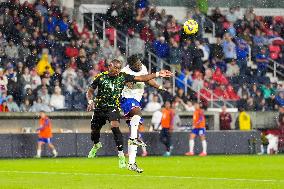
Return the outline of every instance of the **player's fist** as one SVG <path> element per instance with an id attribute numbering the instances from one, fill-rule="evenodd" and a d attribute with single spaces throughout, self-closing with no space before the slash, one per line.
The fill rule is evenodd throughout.
<path id="1" fill-rule="evenodd" d="M 173 73 L 171 71 L 167 70 L 162 70 L 159 72 L 159 76 L 162 77 L 172 77 L 173 75 Z"/>
<path id="2" fill-rule="evenodd" d="M 94 101 L 93 100 L 89 100 L 87 108 L 87 111 L 92 111 L 95 107 Z"/>

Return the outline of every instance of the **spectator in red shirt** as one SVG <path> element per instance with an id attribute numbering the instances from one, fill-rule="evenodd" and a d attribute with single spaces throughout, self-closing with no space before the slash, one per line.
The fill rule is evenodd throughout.
<path id="1" fill-rule="evenodd" d="M 146 42 L 147 43 L 152 43 L 154 40 L 154 34 L 148 23 L 145 23 L 145 25 L 142 29 L 140 33 L 140 38 Z"/>
<path id="2" fill-rule="evenodd" d="M 80 34 L 82 38 L 86 39 L 90 39 L 90 33 L 87 27 L 85 26 L 84 25 L 82 32 Z"/>
<path id="3" fill-rule="evenodd" d="M 225 86 L 224 85 L 220 85 L 220 86 L 215 88 L 214 91 L 213 91 L 215 95 L 222 99 L 229 99 L 229 97 L 225 92 Z"/>
<path id="4" fill-rule="evenodd" d="M 233 86 L 232 85 L 228 85 L 225 92 L 228 96 L 230 100 L 239 100 L 240 98 L 234 90 Z"/>
<path id="5" fill-rule="evenodd" d="M 223 106 L 222 108 L 222 112 L 220 114 L 220 130 L 231 130 L 231 125 L 232 119 L 231 114 L 226 111 L 227 110 L 226 106 Z"/>
<path id="6" fill-rule="evenodd" d="M 213 74 L 212 79 L 218 84 L 222 85 L 226 85 L 228 84 L 228 80 L 222 73 L 220 68 L 217 68 L 215 72 Z"/>
<path id="7" fill-rule="evenodd" d="M 9 112 L 8 105 L 7 107 L 7 102 L 8 101 L 4 100 L 3 100 L 1 105 L 0 103 L 0 112 Z"/>
<path id="8" fill-rule="evenodd" d="M 75 45 L 75 41 L 73 40 L 71 40 L 71 42 L 70 46 L 67 46 L 65 51 L 65 55 L 69 58 L 74 57 L 76 58 L 79 54 L 79 50 L 78 49 Z"/>

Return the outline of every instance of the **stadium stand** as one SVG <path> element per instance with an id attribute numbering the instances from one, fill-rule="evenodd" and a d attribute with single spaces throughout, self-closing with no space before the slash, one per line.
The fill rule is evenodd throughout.
<path id="1" fill-rule="evenodd" d="M 188 15 L 199 22 L 199 34 L 192 38 L 183 34 L 180 23 L 171 15 L 167 15 L 164 10 L 159 12 L 147 3 L 140 2 L 133 6 L 127 2 L 123 4 L 112 3 L 106 14 L 101 16 L 106 22 L 105 40 L 99 33 L 90 32 L 91 26 L 86 25 L 80 29 L 75 19 L 71 18 L 65 9 L 61 10 L 54 0 L 49 2 L 40 0 L 32 4 L 26 2 L 21 4 L 16 0 L 1 3 L 0 15 L 0 66 L 1 104 L 9 101 L 7 97 L 11 94 L 15 106 L 24 108 L 14 108 L 7 111 L 33 111 L 43 108 L 49 111 L 74 110 L 85 110 L 87 104 L 84 93 L 88 84 L 97 73 L 106 70 L 106 65 L 111 58 L 117 58 L 125 62 L 126 55 L 139 53 L 144 60 L 145 65 L 149 66 L 148 53 L 156 54 L 157 69 L 161 69 L 163 62 L 168 62 L 163 66 L 177 69 L 176 82 L 163 81 L 169 92 L 162 94 L 158 94 L 160 103 L 168 99 L 181 98 L 181 96 L 176 95 L 178 90 L 183 90 L 182 100 L 187 104 L 194 100 L 201 99 L 207 107 L 210 101 L 228 101 L 235 106 L 243 106 L 247 109 L 256 111 L 275 110 L 284 103 L 284 94 L 283 75 L 270 73 L 270 67 L 277 66 L 277 70 L 283 73 L 283 29 L 283 18 L 278 16 L 272 17 L 263 17 L 255 15 L 252 9 L 248 9 L 244 15 L 240 14 L 237 8 L 232 7 L 226 16 L 217 7 L 210 16 L 205 15 L 195 8 L 193 13 Z M 126 49 L 116 43 L 116 31 L 120 31 L 129 37 L 129 42 Z M 206 37 L 204 32 L 212 32 L 212 22 L 215 26 L 214 37 Z M 152 100 L 147 88 L 143 104 Z M 60 106 L 54 106 L 54 101 L 59 101 Z M 213 44 L 212 39 L 216 40 Z"/>

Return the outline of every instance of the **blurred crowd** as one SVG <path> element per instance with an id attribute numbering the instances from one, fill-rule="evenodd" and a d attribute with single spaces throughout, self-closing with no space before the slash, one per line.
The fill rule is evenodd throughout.
<path id="1" fill-rule="evenodd" d="M 106 65 L 110 59 L 116 58 L 125 63 L 125 49 L 114 48 L 114 42 L 113 29 L 116 28 L 129 36 L 128 55 L 139 54 L 147 67 L 146 49 L 158 55 L 157 62 L 166 61 L 177 70 L 176 91 L 175 96 L 171 93 L 173 85 L 170 81 L 165 80 L 164 85 L 168 91 L 160 93 L 148 87 L 141 102 L 145 111 L 155 111 L 162 106 L 164 101 L 171 100 L 177 111 L 193 111 L 192 102 L 199 98 L 207 105 L 209 100 L 228 100 L 248 110 L 262 111 L 269 110 L 274 110 L 284 105 L 284 83 L 271 83 L 266 75 L 267 67 L 270 58 L 284 65 L 283 58 L 283 17 L 260 17 L 255 15 L 252 9 L 248 9 L 245 14 L 241 13 L 239 7 L 230 8 L 227 14 L 222 13 L 217 7 L 210 16 L 201 13 L 198 8 L 188 13 L 184 20 L 176 20 L 174 16 L 168 15 L 165 10 L 158 11 L 156 7 L 151 7 L 147 0 L 137 0 L 134 5 L 130 0 L 122 3 L 113 2 L 105 14 L 107 39 L 103 41 L 97 33 L 90 32 L 88 27 L 79 28 L 76 19 L 70 17 L 66 9 L 59 6 L 57 0 L 37 0 L 32 4 L 26 1 L 22 4 L 17 0 L 8 0 L 0 4 L 0 112 L 35 111 L 85 110 L 86 106 L 85 91 L 87 86 L 98 73 L 106 70 Z M 189 18 L 195 19 L 199 24 L 199 32 L 194 36 L 187 36 L 182 31 L 182 23 Z M 208 20 L 209 17 L 216 25 L 216 43 L 210 44 L 207 38 L 203 37 L 203 31 L 211 30 L 212 22 Z M 256 70 L 251 69 L 248 65 L 249 48 L 252 53 L 252 59 L 257 66 Z"/>
<path id="2" fill-rule="evenodd" d="M 32 4 L 26 1 L 22 4 L 17 0 L 6 1 L 0 4 L 0 92 L 0 111 L 3 112 L 36 112 L 42 110 L 46 111 L 75 110 L 85 110 L 87 102 L 86 103 L 85 92 L 88 85 L 97 74 L 106 70 L 105 64 L 107 59 L 116 57 L 124 62 L 124 58 L 118 49 L 116 50 L 111 46 L 109 41 L 101 42 L 97 35 L 92 33 L 85 27 L 80 30 L 75 19 L 70 18 L 67 10 L 58 6 L 58 2 L 55 0 L 48 2 L 44 0 L 39 0 Z"/>
<path id="3" fill-rule="evenodd" d="M 183 98 L 175 97 L 171 97 L 173 102 L 182 100 L 185 104 L 200 98 L 207 107 L 209 99 L 219 101 L 225 100 L 230 101 L 237 106 L 241 106 L 247 110 L 256 111 L 276 110 L 279 106 L 283 106 L 284 95 L 282 82 L 271 82 L 269 77 L 266 75 L 268 67 L 272 60 L 284 65 L 283 59 L 284 45 L 284 20 L 282 16 L 268 17 L 257 16 L 252 8 L 248 8 L 245 12 L 241 11 L 240 7 L 232 7 L 222 13 L 219 8 L 213 9 L 210 15 L 203 14 L 196 6 L 191 12 L 190 10 L 183 20 L 176 20 L 173 15 L 168 15 L 164 9 L 158 11 L 156 7 L 150 6 L 148 0 L 138 0 L 134 6 L 127 1 L 123 4 L 112 3 L 106 14 L 106 19 L 109 24 L 128 34 L 130 38 L 130 54 L 136 54 L 140 52 L 142 58 L 146 49 L 155 53 L 158 58 L 157 62 L 163 60 L 167 62 L 178 71 L 176 83 L 177 88 L 176 93 L 181 89 L 185 94 Z M 183 22 L 191 18 L 195 20 L 199 23 L 199 32 L 194 36 L 185 35 L 182 30 L 182 26 Z M 202 33 L 212 30 L 212 21 L 216 27 L 216 43 L 211 43 Z M 251 68 L 248 64 L 251 59 L 257 67 L 256 69 Z M 200 94 L 196 94 L 199 90 Z"/>

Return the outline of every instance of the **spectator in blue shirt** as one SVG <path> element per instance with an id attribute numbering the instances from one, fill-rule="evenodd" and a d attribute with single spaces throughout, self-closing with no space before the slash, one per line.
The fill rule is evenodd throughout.
<path id="1" fill-rule="evenodd" d="M 236 30 L 232 22 L 230 22 L 229 29 L 228 27 L 227 31 L 234 39 L 236 36 Z"/>
<path id="2" fill-rule="evenodd" d="M 227 63 L 231 61 L 231 60 L 236 58 L 236 46 L 232 40 L 232 38 L 229 33 L 225 33 L 224 36 L 224 41 L 222 45 L 224 54 L 225 62 L 227 62 Z"/>
<path id="3" fill-rule="evenodd" d="M 253 37 L 253 42 L 255 46 L 263 46 L 265 42 L 266 39 L 265 39 L 261 33 L 261 32 L 258 28 L 255 32 L 255 35 Z"/>
<path id="4" fill-rule="evenodd" d="M 44 24 L 44 28 L 45 32 L 47 32 L 49 34 L 53 34 L 55 30 L 56 24 L 56 18 L 55 18 L 51 16 L 50 16 L 46 18 Z"/>
<path id="5" fill-rule="evenodd" d="M 165 41 L 165 37 L 162 36 L 158 39 L 160 40 L 156 40 L 153 42 L 153 46 L 155 54 L 160 58 L 168 58 L 169 54 L 170 47 L 169 46 Z"/>
<path id="6" fill-rule="evenodd" d="M 38 11 L 39 11 L 41 15 L 47 15 L 48 11 L 46 6 L 44 5 L 44 1 L 43 0 L 39 0 L 38 5 L 37 4 L 35 8 L 37 12 Z"/>
<path id="7" fill-rule="evenodd" d="M 261 48 L 260 54 L 259 52 L 256 56 L 257 70 L 257 76 L 264 76 L 266 74 L 267 68 L 269 62 L 269 58 L 265 48 Z"/>
<path id="8" fill-rule="evenodd" d="M 144 9 L 148 8 L 149 4 L 148 0 L 138 0 L 135 4 L 135 8 L 138 9 L 138 8 L 143 9 Z"/>
<path id="9" fill-rule="evenodd" d="M 237 62 L 238 65 L 240 69 L 240 75 L 245 75 L 247 68 L 247 58 L 249 53 L 249 49 L 247 44 L 244 40 L 240 39 L 237 44 L 236 48 Z"/>
<path id="10" fill-rule="evenodd" d="M 280 92 L 276 97 L 275 99 L 278 106 L 283 107 L 284 107 L 284 92 Z"/>
<path id="11" fill-rule="evenodd" d="M 58 22 L 58 26 L 59 26 L 61 32 L 67 32 L 68 28 L 68 18 L 67 17 L 63 17 L 63 19 Z"/>
<path id="12" fill-rule="evenodd" d="M 184 90 L 185 92 L 187 89 L 188 88 L 184 85 L 187 83 L 187 85 L 191 86 L 192 85 L 192 81 L 191 72 L 187 69 L 185 70 L 184 70 L 177 76 L 176 83 L 177 88 L 180 88 Z"/>

